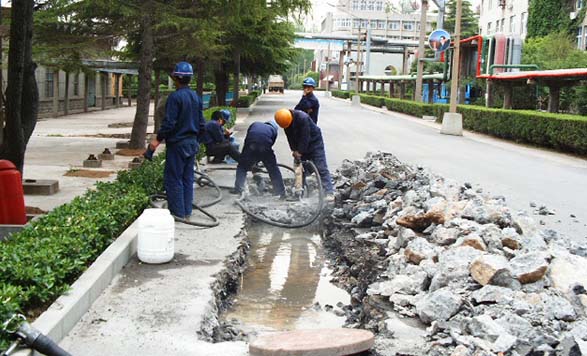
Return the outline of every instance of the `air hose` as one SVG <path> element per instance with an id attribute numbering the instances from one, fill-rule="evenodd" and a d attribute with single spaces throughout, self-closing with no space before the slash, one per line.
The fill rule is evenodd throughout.
<path id="1" fill-rule="evenodd" d="M 0 353 L 0 356 L 8 356 L 17 350 L 18 346 L 22 343 L 36 351 L 44 355 L 51 356 L 72 356 L 67 351 L 63 350 L 60 346 L 47 336 L 43 334 L 28 323 L 23 315 L 19 314 L 14 314 L 11 318 L 2 325 L 2 330 L 16 337 L 16 341 L 12 344 L 10 348 L 4 352 Z M 10 324 L 17 324 L 12 331 L 10 329 Z"/>
<path id="2" fill-rule="evenodd" d="M 316 177 L 318 184 L 318 191 L 319 195 L 318 200 L 318 208 L 307 221 L 300 223 L 289 224 L 276 221 L 267 218 L 253 212 L 243 203 L 242 199 L 237 199 L 235 202 L 243 211 L 252 217 L 260 221 L 273 226 L 284 228 L 300 228 L 308 226 L 315 222 L 321 214 L 324 204 L 324 197 L 323 188 L 320 175 L 316 166 L 312 161 L 305 161 L 312 169 L 316 175 Z M 293 171 L 294 171 L 291 167 L 287 167 Z"/>

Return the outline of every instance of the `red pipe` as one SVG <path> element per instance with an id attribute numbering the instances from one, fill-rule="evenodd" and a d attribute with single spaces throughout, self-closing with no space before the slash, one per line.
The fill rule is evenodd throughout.
<path id="1" fill-rule="evenodd" d="M 478 46 L 477 67 L 477 71 L 476 76 L 478 79 L 481 75 L 482 56 L 483 40 L 483 36 L 479 35 L 477 35 L 464 39 L 460 41 L 461 44 L 469 42 L 476 40 L 478 41 L 477 48 Z"/>
<path id="2" fill-rule="evenodd" d="M 480 76 L 479 78 L 491 79 L 506 80 L 526 79 L 545 78 L 559 78 L 579 76 L 583 76 L 587 77 L 587 68 L 577 68 L 573 69 L 551 70 L 538 71 L 534 71 L 520 72 L 515 74 L 487 75 Z"/>

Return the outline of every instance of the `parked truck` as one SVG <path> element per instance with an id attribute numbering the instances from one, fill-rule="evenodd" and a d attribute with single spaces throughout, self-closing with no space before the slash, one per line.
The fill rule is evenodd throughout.
<path id="1" fill-rule="evenodd" d="M 268 88 L 269 92 L 276 92 L 283 93 L 284 91 L 284 81 L 281 75 L 270 75 L 269 77 L 268 84 Z"/>

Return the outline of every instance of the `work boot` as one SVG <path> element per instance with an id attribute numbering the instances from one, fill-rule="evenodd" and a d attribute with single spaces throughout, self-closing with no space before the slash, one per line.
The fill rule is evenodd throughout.
<path id="1" fill-rule="evenodd" d="M 241 195 L 242 193 L 241 189 L 233 188 L 229 190 L 229 193 L 235 195 Z"/>

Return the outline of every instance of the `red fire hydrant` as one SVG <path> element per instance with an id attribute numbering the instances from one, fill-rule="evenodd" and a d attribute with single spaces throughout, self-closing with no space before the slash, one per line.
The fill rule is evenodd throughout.
<path id="1" fill-rule="evenodd" d="M 24 225 L 27 221 L 21 175 L 14 164 L 7 160 L 0 160 L 0 224 L 5 224 Z"/>

